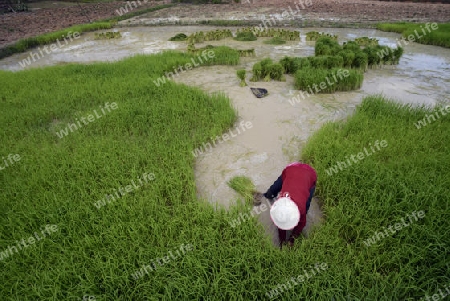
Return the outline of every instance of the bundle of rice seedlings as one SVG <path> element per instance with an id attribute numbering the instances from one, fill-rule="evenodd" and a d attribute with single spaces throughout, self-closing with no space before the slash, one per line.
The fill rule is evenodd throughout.
<path id="1" fill-rule="evenodd" d="M 187 35 L 186 35 L 183 33 L 179 33 L 169 39 L 169 41 L 183 41 L 187 40 Z"/>
<path id="2" fill-rule="evenodd" d="M 278 63 L 274 63 L 274 64 L 269 65 L 269 72 L 270 78 L 279 81 L 284 81 L 285 79 L 283 75 L 284 73 L 284 69 L 282 65 Z"/>
<path id="3" fill-rule="evenodd" d="M 278 62 L 283 66 L 285 73 L 290 74 L 294 73 L 293 72 L 293 58 L 291 57 L 285 56 Z"/>
<path id="4" fill-rule="evenodd" d="M 357 51 L 359 52 L 355 52 L 355 57 L 352 64 L 352 68 L 355 68 L 360 69 L 364 71 L 366 71 L 368 67 L 368 58 L 367 54 L 361 51 Z"/>
<path id="5" fill-rule="evenodd" d="M 240 80 L 241 80 L 240 85 L 242 87 L 247 86 L 246 81 L 245 83 L 246 71 L 245 69 L 240 69 L 238 70 L 237 71 L 237 75 Z"/>
<path id="6" fill-rule="evenodd" d="M 293 59 L 292 64 L 292 74 L 296 72 L 298 70 L 307 68 L 311 67 L 311 63 L 309 59 L 306 57 L 297 57 Z"/>
<path id="7" fill-rule="evenodd" d="M 360 44 L 359 46 L 355 41 L 347 41 L 349 42 L 344 42 L 342 47 L 344 51 L 345 50 L 349 50 L 355 52 L 355 53 L 361 50 Z"/>
<path id="8" fill-rule="evenodd" d="M 339 52 L 338 55 L 342 57 L 343 59 L 343 66 L 347 68 L 351 68 L 353 63 L 354 57 L 355 59 L 355 53 L 352 51 L 347 49 Z"/>
<path id="9" fill-rule="evenodd" d="M 254 33 L 250 31 L 245 31 L 247 32 L 241 32 L 237 33 L 236 37 L 234 39 L 238 41 L 253 41 L 257 40 L 257 38 Z"/>
<path id="10" fill-rule="evenodd" d="M 258 62 L 253 65 L 252 70 L 253 75 L 250 81 L 260 81 L 263 76 L 261 63 L 259 62 Z"/>

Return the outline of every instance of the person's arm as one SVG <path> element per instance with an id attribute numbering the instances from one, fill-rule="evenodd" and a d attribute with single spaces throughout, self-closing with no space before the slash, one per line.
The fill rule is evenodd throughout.
<path id="1" fill-rule="evenodd" d="M 282 176 L 279 176 L 277 180 L 273 183 L 264 195 L 266 198 L 271 200 L 275 198 L 281 190 L 282 188 Z"/>

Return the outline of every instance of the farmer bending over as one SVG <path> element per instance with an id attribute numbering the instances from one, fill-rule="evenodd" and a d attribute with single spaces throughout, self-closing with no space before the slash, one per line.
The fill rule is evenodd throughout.
<path id="1" fill-rule="evenodd" d="M 294 162 L 285 167 L 281 175 L 267 191 L 264 195 L 273 204 L 270 210 L 270 215 L 272 220 L 278 229 L 280 248 L 284 242 L 288 241 L 290 246 L 293 246 L 295 240 L 301 233 L 306 223 L 306 215 L 309 209 L 310 205 L 315 189 L 317 177 L 316 171 L 310 166 L 299 162 Z"/>

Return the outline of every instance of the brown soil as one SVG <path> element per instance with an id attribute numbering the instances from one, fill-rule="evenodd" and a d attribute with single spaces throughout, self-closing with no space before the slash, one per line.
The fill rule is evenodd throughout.
<path id="1" fill-rule="evenodd" d="M 304 3 L 303 7 L 294 18 L 294 25 L 313 24 L 325 26 L 341 26 L 351 24 L 363 27 L 382 21 L 389 22 L 403 21 L 416 22 L 450 22 L 450 5 L 444 4 L 389 2 L 370 0 L 308 0 L 300 0 Z M 84 4 L 80 7 L 72 4 L 65 7 L 52 8 L 48 3 L 40 9 L 34 9 L 30 12 L 15 13 L 2 15 L 0 19 L 0 47 L 10 44 L 20 39 L 58 30 L 77 24 L 81 24 L 116 16 L 115 10 L 125 5 L 125 2 L 111 2 L 109 3 Z M 301 8 L 298 1 L 272 0 L 242 0 L 241 4 L 191 5 L 184 4 L 150 13 L 145 18 L 175 18 L 181 21 L 200 20 L 223 19 L 257 20 L 261 14 L 280 14 L 290 8 L 295 9 L 295 3 Z M 138 7 L 142 9 L 169 2 L 170 0 L 151 1 Z"/>
<path id="2" fill-rule="evenodd" d="M 405 21 L 412 22 L 450 22 L 450 5 L 444 4 L 390 2 L 371 0 L 300 0 L 296 1 L 288 0 L 241 0 L 242 4 L 210 5 L 195 6 L 189 5 L 181 5 L 165 10 L 158 11 L 153 13 L 151 17 L 166 17 L 175 16 L 181 19 L 190 17 L 203 18 L 227 19 L 226 16 L 233 12 L 237 15 L 242 14 L 245 20 L 251 20 L 253 16 L 263 14 L 267 15 L 272 14 L 281 14 L 284 12 L 290 13 L 289 7 L 298 13 L 296 19 L 301 19 L 307 21 L 316 21 L 333 19 L 342 24 L 348 23 L 366 25 L 382 21 L 387 22 Z M 300 8 L 298 11 L 296 7 Z"/>

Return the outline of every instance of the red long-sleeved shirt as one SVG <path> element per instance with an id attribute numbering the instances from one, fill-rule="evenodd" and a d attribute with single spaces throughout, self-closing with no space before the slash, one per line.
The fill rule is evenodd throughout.
<path id="1" fill-rule="evenodd" d="M 306 204 L 310 194 L 310 190 L 315 184 L 317 180 L 317 175 L 315 171 L 310 165 L 297 162 L 289 165 L 284 169 L 281 176 L 282 178 L 282 187 L 280 193 L 281 197 L 288 193 L 290 197 L 296 204 L 300 211 L 300 220 L 298 225 L 294 229 L 292 235 L 297 236 L 299 235 L 306 224 Z"/>

